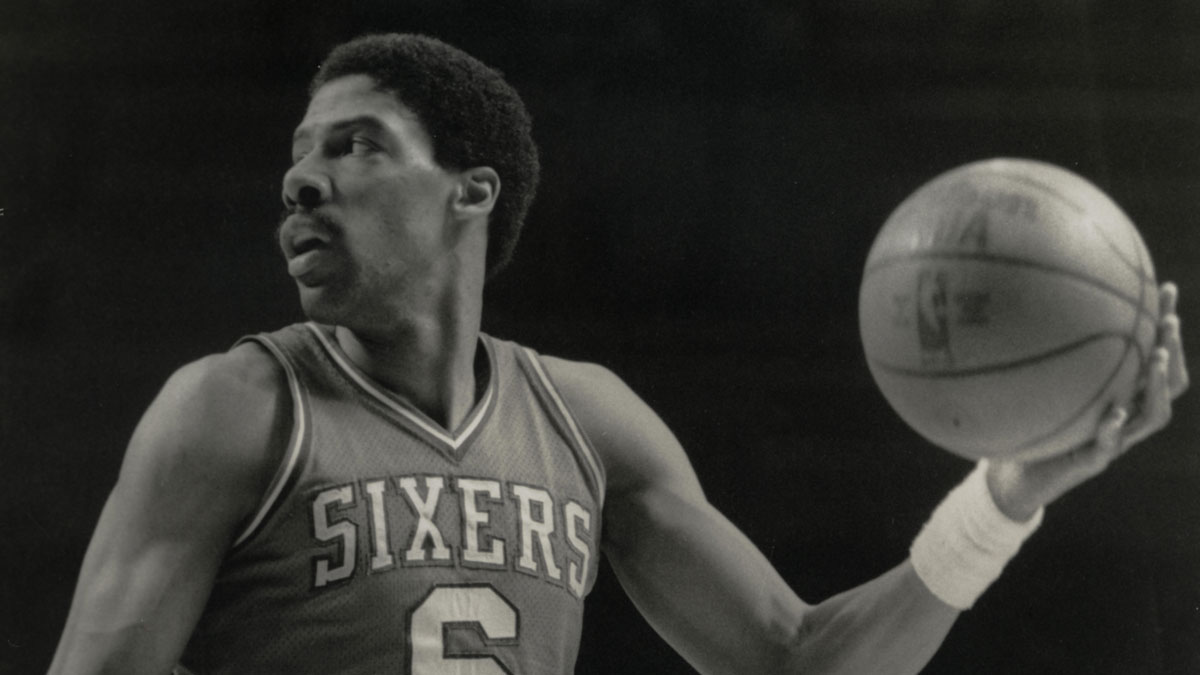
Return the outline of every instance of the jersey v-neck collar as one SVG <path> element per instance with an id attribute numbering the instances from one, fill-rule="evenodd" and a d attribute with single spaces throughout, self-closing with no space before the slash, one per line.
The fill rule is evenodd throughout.
<path id="1" fill-rule="evenodd" d="M 445 454 L 457 461 L 465 454 L 471 441 L 482 427 L 495 404 L 498 389 L 495 357 L 489 340 L 482 333 L 478 339 L 488 361 L 487 375 L 488 381 L 482 396 L 478 398 L 473 408 L 456 430 L 451 431 L 403 399 L 389 392 L 381 385 L 354 364 L 331 335 L 315 322 L 307 322 L 306 326 L 316 337 L 339 370 L 366 395 L 397 415 L 413 431 L 423 437 Z"/>

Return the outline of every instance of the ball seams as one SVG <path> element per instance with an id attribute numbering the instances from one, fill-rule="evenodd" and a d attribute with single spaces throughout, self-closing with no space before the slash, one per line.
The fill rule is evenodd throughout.
<path id="1" fill-rule="evenodd" d="M 946 368 L 915 368 L 887 362 L 875 357 L 867 356 L 870 365 L 888 374 L 917 379 L 948 379 L 969 378 L 1033 366 L 1092 343 L 1109 339 L 1119 340 L 1125 342 L 1125 350 L 1117 363 L 1123 363 L 1131 348 L 1138 351 L 1142 361 L 1146 360 L 1144 350 L 1135 338 L 1133 332 L 1128 334 L 1115 331 L 1104 331 L 1087 335 L 1073 341 L 1037 353 L 1006 361 L 991 363 L 982 366 Z M 1111 381 L 1111 375 L 1106 380 L 1106 384 Z"/>
<path id="2" fill-rule="evenodd" d="M 1146 284 L 1153 286 L 1156 282 L 1153 278 L 1148 278 L 1142 269 L 1136 268 L 1132 269 L 1141 281 L 1139 295 L 1135 297 L 1096 277 L 1058 266 L 1008 255 L 990 253 L 955 251 L 924 251 L 884 257 L 869 263 L 864 271 L 863 278 L 864 287 L 873 274 L 888 267 L 909 262 L 932 261 L 975 261 L 1017 267 L 1058 274 L 1097 288 L 1137 309 L 1139 315 L 1146 312 L 1144 305 Z"/>

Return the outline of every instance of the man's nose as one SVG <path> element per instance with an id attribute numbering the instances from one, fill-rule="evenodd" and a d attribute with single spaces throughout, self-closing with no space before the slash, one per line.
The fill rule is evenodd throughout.
<path id="1" fill-rule="evenodd" d="M 315 208 L 327 202 L 331 193 L 331 188 L 328 176 L 322 171 L 310 154 L 294 165 L 284 175 L 282 197 L 285 207 L 292 209 L 299 207 L 308 208 Z"/>

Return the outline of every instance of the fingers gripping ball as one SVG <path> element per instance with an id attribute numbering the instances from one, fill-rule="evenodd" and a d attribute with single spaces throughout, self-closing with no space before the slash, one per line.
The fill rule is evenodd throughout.
<path id="1" fill-rule="evenodd" d="M 928 440 L 963 457 L 1043 458 L 1087 442 L 1095 433 L 1098 420 L 1113 403 L 1129 405 L 1144 374 L 1156 335 L 1158 300 L 1153 264 L 1138 231 L 1117 205 L 1090 182 L 1057 166 L 1029 160 L 995 159 L 961 166 L 931 180 L 902 202 L 885 222 L 868 255 L 859 297 L 860 331 L 869 367 L 882 393 L 902 418 Z"/>

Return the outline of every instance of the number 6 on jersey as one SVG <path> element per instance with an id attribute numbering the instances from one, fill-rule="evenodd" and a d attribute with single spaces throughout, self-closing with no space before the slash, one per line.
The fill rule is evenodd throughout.
<path id="1" fill-rule="evenodd" d="M 409 623 L 409 662 L 408 675 L 495 675 L 512 674 L 494 655 L 481 652 L 457 652 L 453 657 L 447 654 L 445 638 L 453 630 L 475 630 L 485 645 L 513 645 L 517 643 L 519 624 L 517 609 L 489 585 L 437 586 L 411 613 Z"/>

